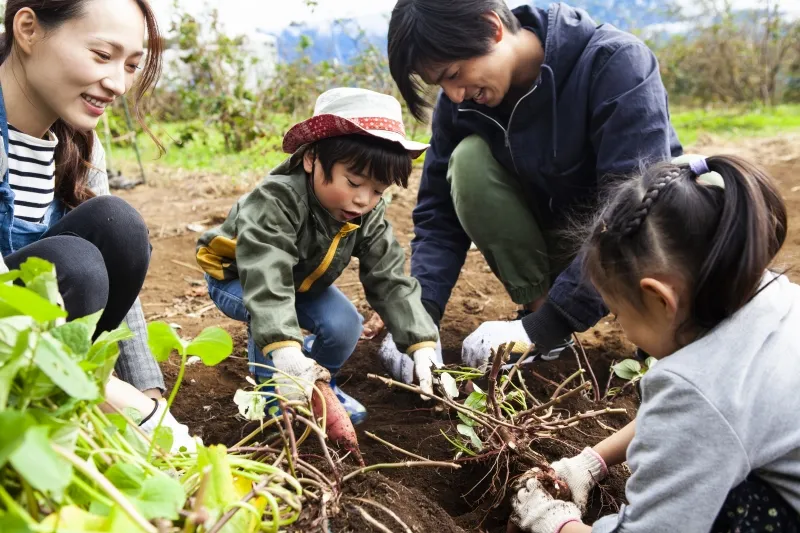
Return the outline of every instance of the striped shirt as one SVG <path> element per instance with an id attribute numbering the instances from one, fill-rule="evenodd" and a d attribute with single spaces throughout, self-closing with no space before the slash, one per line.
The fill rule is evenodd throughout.
<path id="1" fill-rule="evenodd" d="M 58 140 L 52 132 L 48 132 L 47 139 L 36 138 L 21 132 L 9 124 L 9 184 L 15 194 L 14 209 L 15 217 L 28 222 L 40 223 L 43 219 L 54 198 L 55 176 L 55 168 L 54 155 Z"/>

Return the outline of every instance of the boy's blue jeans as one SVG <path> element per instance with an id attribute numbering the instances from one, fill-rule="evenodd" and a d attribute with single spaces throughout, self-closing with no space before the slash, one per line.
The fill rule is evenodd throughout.
<path id="1" fill-rule="evenodd" d="M 310 356 L 334 376 L 353 352 L 362 333 L 363 318 L 344 294 L 333 285 L 320 294 L 311 295 L 300 293 L 296 294 L 295 308 L 299 325 L 316 335 L 311 351 Z M 219 309 L 230 318 L 247 323 L 249 334 L 250 316 L 244 304 L 242 287 L 239 280 L 220 281 L 205 275 L 210 297 Z M 271 360 L 261 353 L 250 334 L 248 344 L 248 360 L 252 363 L 258 363 L 272 366 Z M 250 366 L 250 372 L 260 379 L 270 379 L 273 373 L 262 367 Z"/>

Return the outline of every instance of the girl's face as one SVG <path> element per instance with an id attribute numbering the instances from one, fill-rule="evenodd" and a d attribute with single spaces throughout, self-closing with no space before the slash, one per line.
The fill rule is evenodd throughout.
<path id="1" fill-rule="evenodd" d="M 313 176 L 314 193 L 322 206 L 337 220 L 341 222 L 347 222 L 358 218 L 368 213 L 376 207 L 383 193 L 389 186 L 380 183 L 367 176 L 361 176 L 350 172 L 346 166 L 340 163 L 335 163 L 331 170 L 331 182 L 326 182 L 322 166 L 318 161 L 314 161 L 313 156 L 307 152 L 303 159 L 305 171 Z"/>
<path id="2" fill-rule="evenodd" d="M 69 20 L 48 33 L 28 11 L 26 23 L 22 11 L 16 16 L 23 17 L 23 35 L 14 32 L 18 40 L 30 39 L 30 46 L 20 54 L 24 70 L 26 95 L 35 107 L 54 122 L 60 118 L 78 130 L 86 131 L 94 129 L 107 106 L 131 88 L 137 70 L 144 54 L 143 45 L 146 26 L 142 11 L 134 0 L 87 0 L 82 16 Z"/>
<path id="3" fill-rule="evenodd" d="M 676 283 L 671 283 L 652 278 L 645 278 L 640 281 L 641 300 L 638 306 L 626 299 L 616 297 L 598 288 L 600 294 L 629 340 L 638 347 L 657 359 L 664 358 L 681 348 L 675 338 L 686 314 L 681 303 L 681 291 Z"/>

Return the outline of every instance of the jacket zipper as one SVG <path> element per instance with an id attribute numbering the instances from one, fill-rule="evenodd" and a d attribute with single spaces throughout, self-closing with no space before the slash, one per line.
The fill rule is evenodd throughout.
<path id="1" fill-rule="evenodd" d="M 535 91 L 538 87 L 540 82 L 538 80 L 532 88 L 515 103 L 509 118 L 508 127 L 504 127 L 499 121 L 488 115 L 476 109 L 458 109 L 458 113 L 465 112 L 474 112 L 488 119 L 496 124 L 504 133 L 504 143 L 506 148 L 508 148 L 514 168 L 516 173 L 519 174 L 510 144 L 509 134 L 514 115 L 521 102 Z"/>
<path id="2" fill-rule="evenodd" d="M 342 238 L 353 231 L 357 230 L 360 226 L 350 223 L 346 223 L 336 235 L 333 239 L 329 248 L 320 264 L 302 283 L 297 291 L 301 293 L 307 292 L 318 279 L 324 275 L 332 262 Z"/>

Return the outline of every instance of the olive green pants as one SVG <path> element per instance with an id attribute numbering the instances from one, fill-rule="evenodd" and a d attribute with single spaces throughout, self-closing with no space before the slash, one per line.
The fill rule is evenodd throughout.
<path id="1" fill-rule="evenodd" d="M 553 280 L 570 261 L 556 231 L 542 231 L 535 209 L 527 200 L 518 178 L 506 169 L 493 157 L 489 146 L 480 136 L 472 135 L 460 142 L 453 152 L 449 164 L 447 176 L 456 213 L 463 228 L 483 255 L 492 271 L 504 285 L 513 302 L 523 305 L 533 302 L 547 293 Z"/>

